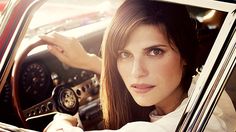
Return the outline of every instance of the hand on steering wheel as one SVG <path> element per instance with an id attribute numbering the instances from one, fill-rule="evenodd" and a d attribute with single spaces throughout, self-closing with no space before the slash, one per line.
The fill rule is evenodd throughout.
<path id="1" fill-rule="evenodd" d="M 12 86 L 12 90 L 13 104 L 16 110 L 16 111 L 22 122 L 25 127 L 28 128 L 27 120 L 51 114 L 54 114 L 59 112 L 66 113 L 73 115 L 77 112 L 78 112 L 79 104 L 82 105 L 87 101 L 86 99 L 92 95 L 88 92 L 93 90 L 90 89 L 98 88 L 99 82 L 97 77 L 94 73 L 94 76 L 78 84 L 74 85 L 67 84 L 63 85 L 56 86 L 53 91 L 52 96 L 36 104 L 29 108 L 27 108 L 23 110 L 21 107 L 19 95 L 19 81 L 20 73 L 22 66 L 23 63 L 29 52 L 34 48 L 41 45 L 45 45 L 45 41 L 39 40 L 38 40 L 25 49 L 22 53 L 19 58 L 16 59 L 14 64 L 13 67 L 11 81 Z"/>
<path id="2" fill-rule="evenodd" d="M 93 54 L 88 53 L 83 47 L 81 43 L 80 43 L 78 39 L 71 37 L 66 37 L 56 32 L 51 35 L 44 36 L 40 36 L 43 42 L 44 41 L 49 44 L 48 47 L 49 52 L 50 52 L 54 55 L 62 62 L 72 67 L 76 68 L 80 68 L 96 72 L 96 73 L 100 73 L 101 69 L 101 59 L 97 56 Z"/>

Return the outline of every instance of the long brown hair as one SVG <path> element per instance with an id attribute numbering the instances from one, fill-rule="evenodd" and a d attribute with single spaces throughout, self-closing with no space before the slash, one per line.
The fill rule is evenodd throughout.
<path id="1" fill-rule="evenodd" d="M 119 8 L 116 13 L 110 25 L 106 31 L 103 39 L 102 50 L 102 58 L 103 56 L 101 79 L 101 91 L 100 95 L 104 119 L 105 128 L 114 129 L 118 129 L 124 125 L 129 122 L 136 121 L 149 121 L 149 112 L 155 108 L 153 107 L 142 107 L 136 104 L 132 97 L 128 91 L 120 75 L 117 68 L 117 62 L 118 50 L 122 49 L 125 45 L 130 33 L 138 26 L 142 24 L 149 24 L 164 27 L 165 32 L 168 38 L 178 49 L 182 58 L 186 61 L 187 65 L 185 69 L 185 73 L 182 79 L 182 87 L 187 91 L 191 81 L 191 77 L 195 71 L 194 58 L 194 48 L 196 39 L 192 22 L 186 9 L 184 6 L 148 0 L 126 0 Z"/>

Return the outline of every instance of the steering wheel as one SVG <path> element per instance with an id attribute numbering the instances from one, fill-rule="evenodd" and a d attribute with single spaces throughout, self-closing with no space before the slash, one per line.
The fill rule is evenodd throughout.
<path id="1" fill-rule="evenodd" d="M 38 40 L 26 48 L 18 58 L 16 58 L 13 66 L 11 78 L 12 92 L 12 98 L 14 107 L 24 127 L 29 128 L 27 121 L 28 120 L 39 117 L 57 113 L 58 112 L 67 113 L 73 115 L 77 113 L 80 105 L 82 105 L 86 103 L 87 102 L 87 98 L 91 97 L 93 91 L 99 87 L 99 82 L 97 77 L 94 73 L 94 76 L 83 82 L 79 84 L 75 85 L 63 84 L 65 85 L 59 85 L 54 88 L 50 97 L 28 108 L 24 109 L 22 109 L 20 101 L 21 99 L 19 96 L 19 89 L 20 91 L 19 84 L 20 73 L 22 66 L 22 65 L 27 56 L 28 53 L 33 49 L 37 47 L 42 45 L 46 45 L 44 41 Z"/>

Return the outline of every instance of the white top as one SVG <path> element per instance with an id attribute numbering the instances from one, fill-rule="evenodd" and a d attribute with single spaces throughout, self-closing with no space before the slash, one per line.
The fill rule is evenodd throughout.
<path id="1" fill-rule="evenodd" d="M 187 102 L 187 99 L 185 99 L 179 107 L 174 111 L 166 115 L 162 116 L 156 116 L 154 111 L 150 113 L 150 117 L 152 122 L 147 122 L 141 121 L 129 123 L 124 126 L 118 130 L 100 130 L 90 131 L 93 132 L 115 132 L 113 131 L 120 132 L 174 132 L 176 128 L 184 110 Z M 227 118 L 222 112 L 216 111 L 218 112 L 215 111 L 211 117 L 207 126 L 204 132 L 233 132 L 233 126 L 235 131 L 236 130 L 235 127 L 236 125 L 232 125 L 235 124 L 235 117 L 234 119 L 234 123 L 232 122 L 232 118 Z M 64 131 L 69 132 L 69 131 L 78 132 L 83 132 L 83 130 L 77 127 L 71 127 L 65 130 L 64 128 Z M 221 120 L 223 119 L 227 119 L 225 121 Z"/>
<path id="2" fill-rule="evenodd" d="M 236 129 L 236 113 L 233 107 L 232 106 L 234 105 L 228 105 L 232 103 L 229 97 L 226 93 L 225 91 L 224 91 L 222 96 L 212 115 L 204 131 L 205 132 L 234 132 Z M 152 111 L 150 114 L 151 121 L 152 123 L 162 127 L 164 130 L 165 131 L 170 131 L 168 132 L 175 131 L 175 130 L 181 117 L 184 110 L 186 106 L 188 99 L 184 99 L 180 106 L 174 111 L 166 115 L 162 116 L 159 116 L 155 114 L 157 113 L 156 111 Z"/>
<path id="3" fill-rule="evenodd" d="M 142 121 L 132 122 L 127 124 L 118 130 L 100 130 L 90 131 L 93 132 L 114 132 L 112 131 L 121 132 L 174 132 L 184 111 L 188 101 L 188 97 L 182 101 L 182 102 L 178 108 L 172 112 L 168 113 L 167 115 L 161 116 L 156 115 L 157 112 L 155 110 L 150 113 L 150 121 L 152 122 L 146 122 Z M 236 113 L 232 102 L 227 93 L 224 91 L 206 127 L 204 132 L 232 132 L 236 131 Z M 83 132 L 83 130 L 78 127 L 69 127 L 63 130 L 66 132 Z M 195 83 L 198 77 L 195 77 L 192 83 L 188 94 L 191 94 L 195 86 Z"/>

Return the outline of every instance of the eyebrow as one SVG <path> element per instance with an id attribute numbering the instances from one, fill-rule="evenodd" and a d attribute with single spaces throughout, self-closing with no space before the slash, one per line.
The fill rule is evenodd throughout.
<path id="1" fill-rule="evenodd" d="M 154 44 L 156 45 L 152 45 L 143 49 L 146 51 L 154 48 L 164 47 L 168 47 L 168 45 L 162 44 Z"/>
<path id="2" fill-rule="evenodd" d="M 147 47 L 142 50 L 147 51 L 153 48 L 165 47 L 169 47 L 169 45 L 167 44 L 154 44 L 152 45 Z M 124 48 L 119 50 L 118 49 L 118 53 L 124 51 L 128 51 L 130 50 Z"/>

